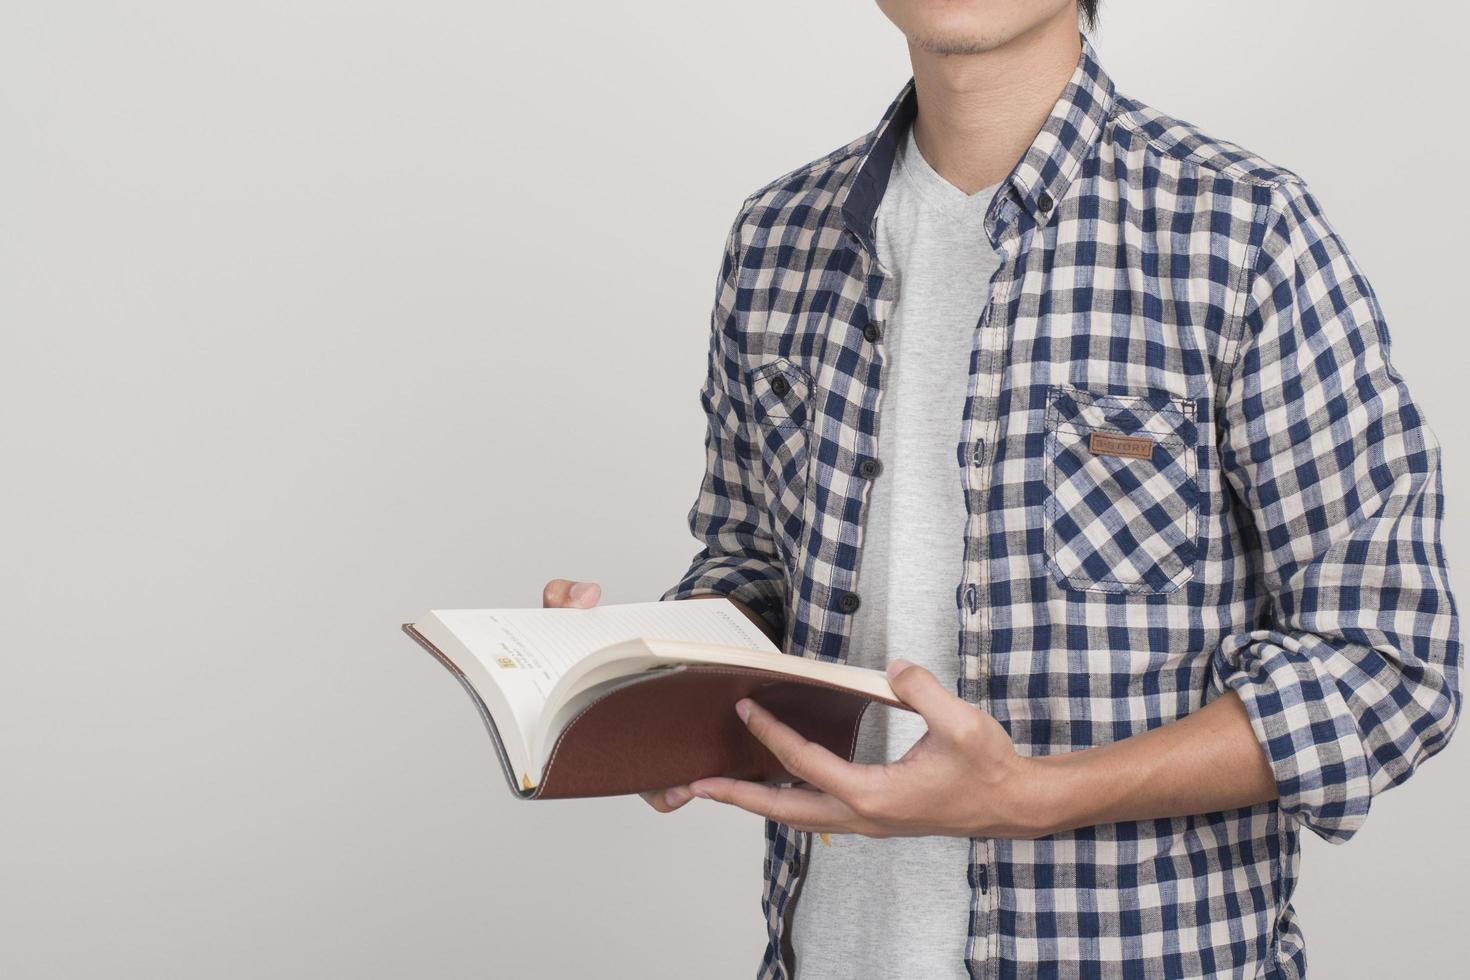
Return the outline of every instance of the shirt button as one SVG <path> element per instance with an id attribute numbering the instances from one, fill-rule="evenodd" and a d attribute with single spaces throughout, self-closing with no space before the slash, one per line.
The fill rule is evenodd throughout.
<path id="1" fill-rule="evenodd" d="M 877 477 L 882 471 L 882 464 L 878 459 L 871 457 L 867 457 L 861 462 L 858 469 L 859 475 L 865 479 L 872 479 Z"/>
<path id="2" fill-rule="evenodd" d="M 988 890 L 988 873 L 987 866 L 982 864 L 978 868 L 978 888 L 983 893 Z"/>
<path id="3" fill-rule="evenodd" d="M 789 392 L 789 384 L 785 378 L 781 376 L 777 376 L 772 380 L 771 389 L 777 396 L 783 397 Z"/>
<path id="4" fill-rule="evenodd" d="M 860 598 L 855 592 L 845 592 L 840 597 L 838 603 L 839 610 L 844 613 L 853 613 L 860 607 Z"/>
<path id="5" fill-rule="evenodd" d="M 978 591 L 975 585 L 972 583 L 966 587 L 964 594 L 964 599 L 966 606 L 972 614 L 978 609 Z"/>
<path id="6" fill-rule="evenodd" d="M 1051 210 L 1054 203 L 1052 198 L 1046 191 L 1042 191 L 1037 200 L 1037 204 L 1040 210 L 1044 212 Z"/>
<path id="7" fill-rule="evenodd" d="M 881 331 L 877 325 L 873 323 L 868 323 L 863 330 L 863 336 L 869 343 L 876 342 L 881 336 Z"/>

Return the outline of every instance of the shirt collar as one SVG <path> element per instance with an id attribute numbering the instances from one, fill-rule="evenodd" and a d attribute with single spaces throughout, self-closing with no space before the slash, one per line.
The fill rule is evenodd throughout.
<path id="1" fill-rule="evenodd" d="M 1020 205 L 1039 224 L 1044 224 L 1070 185 L 1080 165 L 1099 140 L 1114 101 L 1115 89 L 1111 77 L 1105 72 L 1088 37 L 1084 33 L 1076 69 L 1029 147 L 1006 179 Z M 874 218 L 885 191 L 898 143 L 918 110 L 915 83 L 912 75 L 887 107 L 876 127 L 869 133 L 851 175 L 838 192 L 844 225 L 872 252 Z M 993 210 L 986 223 L 993 227 L 995 215 Z"/>

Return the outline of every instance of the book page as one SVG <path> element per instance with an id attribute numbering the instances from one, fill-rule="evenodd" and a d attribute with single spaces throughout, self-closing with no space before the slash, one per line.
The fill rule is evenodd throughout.
<path id="1" fill-rule="evenodd" d="M 584 658 L 605 647 L 637 638 L 658 638 L 779 652 L 763 632 L 727 599 L 698 599 L 608 605 L 585 609 L 434 610 L 435 615 L 492 674 L 502 689 L 534 692 L 537 701 L 544 702 L 560 678 Z"/>

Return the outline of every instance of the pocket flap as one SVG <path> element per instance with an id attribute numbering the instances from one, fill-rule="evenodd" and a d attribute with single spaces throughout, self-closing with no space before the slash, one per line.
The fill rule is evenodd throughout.
<path id="1" fill-rule="evenodd" d="M 804 425 L 806 421 L 807 403 L 812 391 L 812 379 L 807 371 L 784 356 L 751 369 L 747 373 L 747 386 L 750 392 L 752 409 L 755 421 L 778 425 Z"/>
<path id="2" fill-rule="evenodd" d="M 1107 394 L 1072 385 L 1057 384 L 1049 387 L 1047 414 L 1051 425 L 1071 428 L 1079 432 L 1114 434 L 1124 439 L 1113 441 L 1104 438 L 1098 441 L 1107 451 L 1125 453 L 1149 439 L 1176 448 L 1196 445 L 1195 402 L 1163 392 L 1132 394 Z"/>

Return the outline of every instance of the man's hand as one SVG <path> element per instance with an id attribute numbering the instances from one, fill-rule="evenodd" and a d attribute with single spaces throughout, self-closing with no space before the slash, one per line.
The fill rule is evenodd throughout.
<path id="1" fill-rule="evenodd" d="M 919 712 L 929 728 L 899 761 L 875 765 L 855 764 L 804 738 L 749 698 L 736 704 L 746 725 L 803 785 L 780 787 L 725 777 L 702 778 L 689 785 L 694 795 L 732 804 L 802 830 L 824 833 L 856 833 L 871 837 L 944 835 L 961 836 L 1036 837 L 1048 832 L 1035 817 L 1031 761 L 1019 755 L 1001 725 L 990 715 L 951 693 L 930 671 L 901 659 L 887 665 L 890 682 L 899 698 Z"/>
<path id="2" fill-rule="evenodd" d="M 544 608 L 593 608 L 600 599 L 601 589 L 598 583 L 558 579 L 553 579 L 544 586 L 542 599 Z M 638 794 L 655 809 L 661 812 L 669 812 L 687 803 L 692 797 L 687 785 L 663 790 L 648 791 Z"/>
<path id="3" fill-rule="evenodd" d="M 1208 813 L 1259 804 L 1277 797 L 1273 772 L 1238 694 L 1229 691 L 1182 718 L 1109 744 L 1046 756 L 1021 757 L 997 719 L 951 693 L 930 671 L 906 661 L 894 660 L 886 668 L 895 694 L 924 718 L 929 730 L 897 761 L 875 765 L 854 764 L 807 740 L 748 698 L 736 704 L 745 723 L 800 783 L 788 788 L 723 777 L 698 778 L 688 787 L 695 795 L 727 803 L 805 831 L 861 834 L 872 837 L 943 835 L 1031 839 L 1097 824 Z"/>

